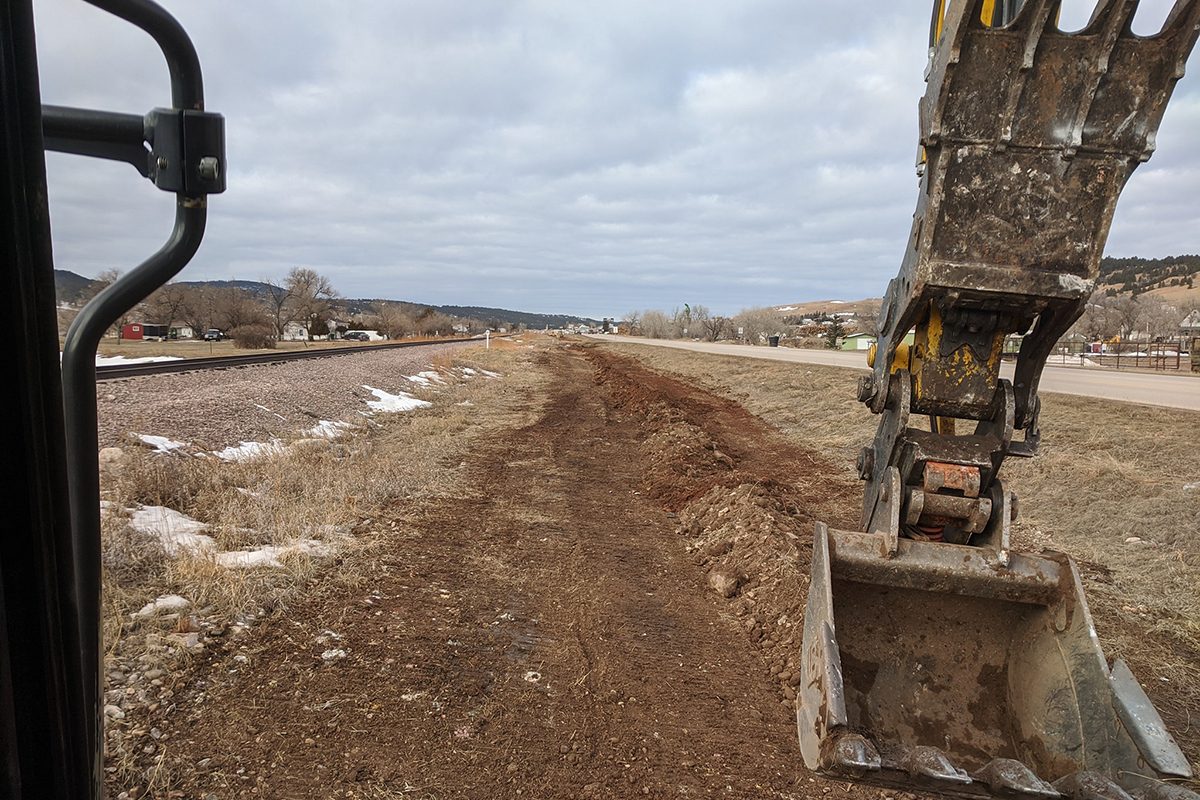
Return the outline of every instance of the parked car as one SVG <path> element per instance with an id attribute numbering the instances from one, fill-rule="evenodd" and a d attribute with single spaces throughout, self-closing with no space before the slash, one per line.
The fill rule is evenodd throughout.
<path id="1" fill-rule="evenodd" d="M 207 330 L 203 336 L 204 341 L 220 341 L 226 338 L 225 334 L 219 329 L 212 328 Z"/>
<path id="2" fill-rule="evenodd" d="M 370 335 L 364 331 L 347 331 L 342 337 L 347 340 L 361 341 L 363 342 L 370 341 Z"/>

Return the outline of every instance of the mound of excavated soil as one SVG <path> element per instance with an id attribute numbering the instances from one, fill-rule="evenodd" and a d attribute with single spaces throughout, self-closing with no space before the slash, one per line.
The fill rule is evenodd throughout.
<path id="1" fill-rule="evenodd" d="M 847 481 L 821 456 L 785 442 L 780 435 L 740 406 L 606 352 L 589 353 L 613 412 L 637 416 L 646 434 L 641 446 L 647 492 L 678 516 L 678 533 L 684 536 L 697 564 L 707 572 L 708 587 L 726 599 L 761 656 L 783 704 L 792 709 L 799 678 L 798 663 L 814 524 L 818 518 L 836 525 L 853 526 L 859 488 Z"/>

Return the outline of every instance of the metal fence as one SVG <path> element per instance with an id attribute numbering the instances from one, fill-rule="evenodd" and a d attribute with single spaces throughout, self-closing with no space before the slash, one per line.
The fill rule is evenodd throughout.
<path id="1" fill-rule="evenodd" d="M 1047 364 L 1085 366 L 1097 366 L 1115 368 L 1147 369 L 1162 371 L 1189 371 L 1191 363 L 1189 356 L 1189 342 L 1185 338 L 1174 341 L 1152 342 L 1125 342 L 1113 344 L 1105 344 L 1100 352 L 1092 352 L 1093 345 L 1075 342 L 1063 342 L 1047 360 Z"/>

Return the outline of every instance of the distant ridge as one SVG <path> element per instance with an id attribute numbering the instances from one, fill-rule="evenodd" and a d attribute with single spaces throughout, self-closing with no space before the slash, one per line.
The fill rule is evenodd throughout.
<path id="1" fill-rule="evenodd" d="M 548 327 L 556 328 L 571 324 L 601 324 L 598 320 L 578 316 L 557 314 L 544 314 L 489 307 L 446 305 L 431 305 L 402 300 L 382 299 L 339 298 L 336 302 L 349 314 L 365 313 L 378 303 L 394 303 L 411 310 L 431 309 L 450 316 L 473 319 L 483 323 L 511 326 L 521 324 L 532 329 Z M 75 303 L 83 296 L 96 281 L 67 270 L 55 269 L 56 294 L 60 303 Z M 178 281 L 176 285 L 218 288 L 232 288 L 241 289 L 257 296 L 266 296 L 270 286 L 262 281 L 244 280 L 210 280 L 206 281 Z"/>

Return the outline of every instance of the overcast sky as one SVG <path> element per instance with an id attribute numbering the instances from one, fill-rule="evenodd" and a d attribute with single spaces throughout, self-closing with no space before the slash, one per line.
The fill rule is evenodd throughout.
<path id="1" fill-rule="evenodd" d="M 611 317 L 636 308 L 705 304 L 719 312 L 805 300 L 879 296 L 898 268 L 918 190 L 913 167 L 930 0 L 835 3 L 806 0 L 607 0 L 603 2 L 515 0 L 166 0 L 194 39 L 204 67 L 208 108 L 226 115 L 230 190 L 211 199 L 208 234 L 182 279 L 278 279 L 296 265 L 327 273 L 341 294 Z M 166 67 L 149 37 L 77 0 L 36 0 L 43 102 L 141 113 L 170 101 Z M 48 153 L 50 198 L 57 264 L 84 274 L 132 266 L 158 247 L 172 226 L 172 197 L 153 188 L 128 166 Z M 1183 78 L 1160 129 L 1158 154 L 1135 174 L 1121 199 L 1107 253 L 1154 256 L 1200 251 L 1200 76 Z M 1143 0 L 1135 30 L 1164 18 L 1169 0 Z M 1085 0 L 1067 1 L 1064 23 L 1086 17 Z"/>

